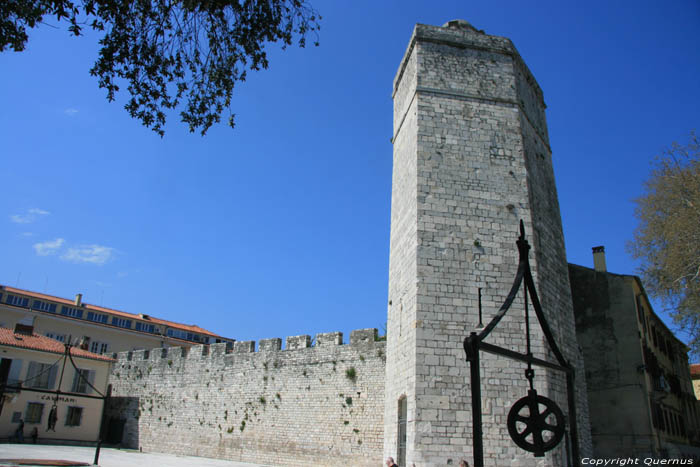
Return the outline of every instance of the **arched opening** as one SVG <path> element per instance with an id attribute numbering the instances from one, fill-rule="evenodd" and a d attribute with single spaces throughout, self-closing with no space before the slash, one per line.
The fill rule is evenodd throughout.
<path id="1" fill-rule="evenodd" d="M 407 400 L 406 396 L 400 396 L 398 403 L 398 427 L 397 434 L 398 432 L 397 441 L 397 462 L 399 466 L 406 466 L 406 433 L 407 411 Z"/>

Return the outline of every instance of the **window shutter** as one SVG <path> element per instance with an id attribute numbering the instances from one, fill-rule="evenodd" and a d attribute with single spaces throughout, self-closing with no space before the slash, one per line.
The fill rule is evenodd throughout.
<path id="1" fill-rule="evenodd" d="M 28 386 L 33 386 L 37 372 L 38 365 L 37 362 L 31 361 L 29 364 L 25 380 L 26 381 Z"/>
<path id="2" fill-rule="evenodd" d="M 86 386 L 86 394 L 91 394 L 93 391 L 91 386 L 90 385 L 94 385 L 95 375 L 95 370 L 89 370 L 87 375 L 87 379 L 90 384 Z"/>
<path id="3" fill-rule="evenodd" d="M 78 390 L 80 382 L 79 371 L 81 370 L 77 369 L 79 370 L 75 370 L 74 375 L 71 391 L 72 392 L 78 392 Z"/>
<path id="4" fill-rule="evenodd" d="M 12 360 L 8 376 L 7 384 L 11 385 L 15 385 L 19 383 L 20 379 L 20 375 L 22 364 L 22 359 L 12 359 Z"/>
<path id="5" fill-rule="evenodd" d="M 48 387 L 47 389 L 51 390 L 54 389 L 54 385 L 56 381 L 57 372 L 58 368 L 57 365 L 54 365 L 49 369 Z"/>

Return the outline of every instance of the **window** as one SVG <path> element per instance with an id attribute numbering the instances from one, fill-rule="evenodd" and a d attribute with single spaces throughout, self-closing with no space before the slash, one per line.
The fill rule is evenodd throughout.
<path id="1" fill-rule="evenodd" d="M 12 359 L 2 358 L 0 361 L 0 386 L 5 385 L 7 382 L 12 363 Z"/>
<path id="2" fill-rule="evenodd" d="M 138 331 L 148 332 L 151 333 L 155 333 L 155 327 L 153 324 L 149 324 L 136 321 L 135 325 L 135 329 Z"/>
<path id="3" fill-rule="evenodd" d="M 15 386 L 19 384 L 20 380 L 20 374 L 22 366 L 22 359 L 11 359 L 11 362 L 6 382 L 8 386 Z M 11 391 L 6 386 L 5 391 Z M 8 359 L 3 359 L 4 362 Z M 11 390 L 16 392 L 16 389 Z"/>
<path id="4" fill-rule="evenodd" d="M 188 332 L 182 330 L 168 329 L 167 334 L 168 336 L 185 340 L 199 342 L 205 342 L 204 338 L 196 334 Z"/>
<path id="5" fill-rule="evenodd" d="M 19 423 L 22 418 L 22 413 L 18 411 L 14 411 L 12 415 L 11 423 Z"/>
<path id="6" fill-rule="evenodd" d="M 28 387 L 43 389 L 53 389 L 56 377 L 57 367 L 53 365 L 35 362 L 30 362 L 25 382 Z"/>
<path id="7" fill-rule="evenodd" d="M 97 341 L 93 341 L 90 346 L 90 351 L 94 353 L 101 354 L 107 353 L 108 352 L 109 344 L 107 343 Z"/>
<path id="8" fill-rule="evenodd" d="M 6 303 L 11 305 L 23 307 L 28 307 L 29 303 L 29 299 L 30 298 L 13 295 L 8 294 L 7 298 L 6 299 Z"/>
<path id="9" fill-rule="evenodd" d="M 67 415 L 66 419 L 65 426 L 80 426 L 81 422 L 83 408 L 79 407 L 68 407 Z"/>
<path id="10" fill-rule="evenodd" d="M 43 414 L 44 404 L 40 403 L 29 402 L 27 405 L 24 422 L 36 424 L 41 423 L 42 416 Z"/>
<path id="11" fill-rule="evenodd" d="M 112 321 L 111 324 L 115 326 L 130 329 L 131 327 L 131 320 L 126 319 L 122 318 L 112 317 Z"/>
<path id="12" fill-rule="evenodd" d="M 87 314 L 87 320 L 95 322 L 104 323 L 106 324 L 108 320 L 108 316 L 103 314 L 96 313 L 91 311 L 90 310 Z"/>
<path id="13" fill-rule="evenodd" d="M 406 447 L 407 431 L 406 427 L 407 417 L 407 400 L 405 396 L 403 396 L 399 399 L 398 406 L 398 416 L 397 457 L 397 462 L 401 465 L 405 465 L 406 461 Z"/>
<path id="14" fill-rule="evenodd" d="M 91 389 L 88 383 L 93 384 L 94 380 L 95 372 L 94 370 L 79 369 L 79 370 L 75 372 L 72 387 L 72 392 L 87 394 L 90 393 Z"/>
<path id="15" fill-rule="evenodd" d="M 61 313 L 63 315 L 76 318 L 82 318 L 83 314 L 83 310 L 77 308 L 65 306 L 62 306 Z"/>
<path id="16" fill-rule="evenodd" d="M 56 340 L 60 342 L 65 342 L 67 338 L 67 334 L 59 334 L 51 332 L 47 332 L 45 335 L 50 338 Z"/>
<path id="17" fill-rule="evenodd" d="M 639 321 L 642 325 L 644 324 L 644 320 L 645 312 L 643 305 L 641 304 L 641 300 L 638 299 L 638 307 L 637 309 L 638 313 L 638 317 Z"/>
<path id="18" fill-rule="evenodd" d="M 168 336 L 185 340 L 187 340 L 187 332 L 181 330 L 169 329 L 168 328 L 167 334 Z"/>
<path id="19" fill-rule="evenodd" d="M 646 317 L 646 312 L 643 303 L 642 296 L 638 294 L 637 299 L 637 304 L 638 318 L 643 330 L 644 334 L 648 334 L 648 325 Z"/>
<path id="20" fill-rule="evenodd" d="M 37 310 L 46 312 L 55 313 L 56 311 L 56 304 L 44 302 L 38 300 L 34 300 L 33 303 L 32 308 Z"/>

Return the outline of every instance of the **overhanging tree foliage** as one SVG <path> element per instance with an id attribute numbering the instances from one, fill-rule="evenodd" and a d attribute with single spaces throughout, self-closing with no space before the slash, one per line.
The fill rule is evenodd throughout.
<path id="1" fill-rule="evenodd" d="M 645 185 L 646 194 L 636 200 L 637 205 L 635 214 L 639 221 L 634 240 L 628 245 L 634 257 L 642 260 L 642 276 L 650 295 L 661 299 L 664 304 L 670 308 L 673 317 L 690 339 L 690 345 L 695 355 L 700 355 L 700 141 L 693 131 L 687 145 L 674 144 L 660 156 Z"/>
<path id="2" fill-rule="evenodd" d="M 28 30 L 51 18 L 68 23 L 68 30 L 78 37 L 85 26 L 104 33 L 98 58 L 89 72 L 98 78 L 100 88 L 106 89 L 108 101 L 114 100 L 120 81 L 125 81 L 131 97 L 125 107 L 131 116 L 137 118 L 147 127 L 163 136 L 167 110 L 181 107 L 180 116 L 192 132 L 199 130 L 203 136 L 213 123 L 219 122 L 222 111 L 229 108 L 235 83 L 246 79 L 248 71 L 269 67 L 265 45 L 271 42 L 281 42 L 283 48 L 295 42 L 304 48 L 308 33 L 317 37 L 320 17 L 305 0 L 0 0 L 0 52 L 6 50 L 23 51 L 28 39 Z M 234 114 L 230 114 L 228 125 L 234 126 Z"/>

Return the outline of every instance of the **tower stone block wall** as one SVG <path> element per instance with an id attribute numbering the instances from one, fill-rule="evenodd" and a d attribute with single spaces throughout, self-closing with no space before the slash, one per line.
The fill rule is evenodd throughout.
<path id="1" fill-rule="evenodd" d="M 310 336 L 294 336 L 287 339 L 287 350 L 280 350 L 281 339 L 261 340 L 256 353 L 254 341 L 240 342 L 229 353 L 223 344 L 119 353 L 110 381 L 114 388 L 106 419 L 125 419 L 123 445 L 134 449 L 262 463 L 272 465 L 328 465 L 330 459 L 334 465 L 376 466 L 382 456 L 385 358 L 385 342 L 376 342 L 376 329 L 353 331 L 349 344 L 341 345 L 342 333 L 318 334 L 312 347 Z"/>
<path id="2" fill-rule="evenodd" d="M 588 452 L 590 445 L 583 367 L 576 343 L 564 243 L 551 159 L 542 92 L 509 39 L 487 35 L 460 21 L 448 27 L 417 25 L 394 82 L 394 165 L 393 169 L 384 455 L 396 455 L 398 448 L 398 401 L 407 398 L 406 464 L 420 466 L 447 465 L 472 456 L 470 388 L 462 343 L 464 337 L 478 326 L 478 290 L 482 289 L 485 324 L 506 298 L 518 267 L 516 241 L 519 220 L 523 218 L 532 246 L 531 261 L 541 301 L 560 348 L 576 368 L 579 387 L 577 398 L 578 425 L 582 452 Z M 532 462 L 532 455 L 517 448 L 509 438 L 506 426 L 507 411 L 527 390 L 523 364 L 492 356 L 481 359 L 485 458 L 487 466 Z M 487 342 L 525 352 L 525 328 L 521 296 Z M 554 399 L 567 413 L 565 375 L 536 368 L 536 387 L 540 393 Z M 543 358 L 552 358 L 533 316 L 533 353 Z M 545 465 L 563 465 L 564 443 L 545 457 Z"/>

